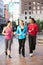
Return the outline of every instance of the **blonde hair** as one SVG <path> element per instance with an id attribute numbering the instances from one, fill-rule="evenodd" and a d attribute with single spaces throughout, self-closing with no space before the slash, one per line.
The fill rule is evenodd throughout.
<path id="1" fill-rule="evenodd" d="M 19 23 L 21 21 L 23 24 L 24 26 L 24 21 L 22 20 L 19 20 Z"/>

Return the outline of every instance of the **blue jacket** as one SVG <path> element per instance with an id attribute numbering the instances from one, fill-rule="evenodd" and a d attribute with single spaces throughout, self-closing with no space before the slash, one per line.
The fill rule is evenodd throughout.
<path id="1" fill-rule="evenodd" d="M 18 34 L 18 39 L 22 39 L 26 38 L 27 27 L 25 25 L 23 31 L 21 31 L 21 27 L 19 26 L 18 25 L 16 33 Z"/>

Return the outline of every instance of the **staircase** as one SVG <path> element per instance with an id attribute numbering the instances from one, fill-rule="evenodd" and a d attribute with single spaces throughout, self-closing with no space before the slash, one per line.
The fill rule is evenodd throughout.
<path id="1" fill-rule="evenodd" d="M 37 43 L 39 44 L 43 44 L 43 35 L 38 35 L 37 38 Z"/>

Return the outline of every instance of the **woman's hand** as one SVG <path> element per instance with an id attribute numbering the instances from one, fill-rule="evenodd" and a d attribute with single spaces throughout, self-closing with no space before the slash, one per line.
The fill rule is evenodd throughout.
<path id="1" fill-rule="evenodd" d="M 17 34 L 19 36 L 22 34 Z"/>
<path id="2" fill-rule="evenodd" d="M 28 31 L 31 32 L 31 30 Z"/>
<path id="3" fill-rule="evenodd" d="M 34 29 L 33 27 L 31 31 L 34 31 Z"/>
<path id="4" fill-rule="evenodd" d="M 34 31 L 34 28 L 31 28 L 33 29 L 28 31 L 30 32 Z"/>
<path id="5" fill-rule="evenodd" d="M 12 33 L 15 35 L 16 33 L 17 32 Z"/>

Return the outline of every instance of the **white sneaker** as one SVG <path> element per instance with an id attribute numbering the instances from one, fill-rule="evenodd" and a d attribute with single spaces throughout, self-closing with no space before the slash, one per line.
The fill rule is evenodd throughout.
<path id="1" fill-rule="evenodd" d="M 33 55 L 33 53 L 31 53 L 30 56 L 31 58 Z"/>

